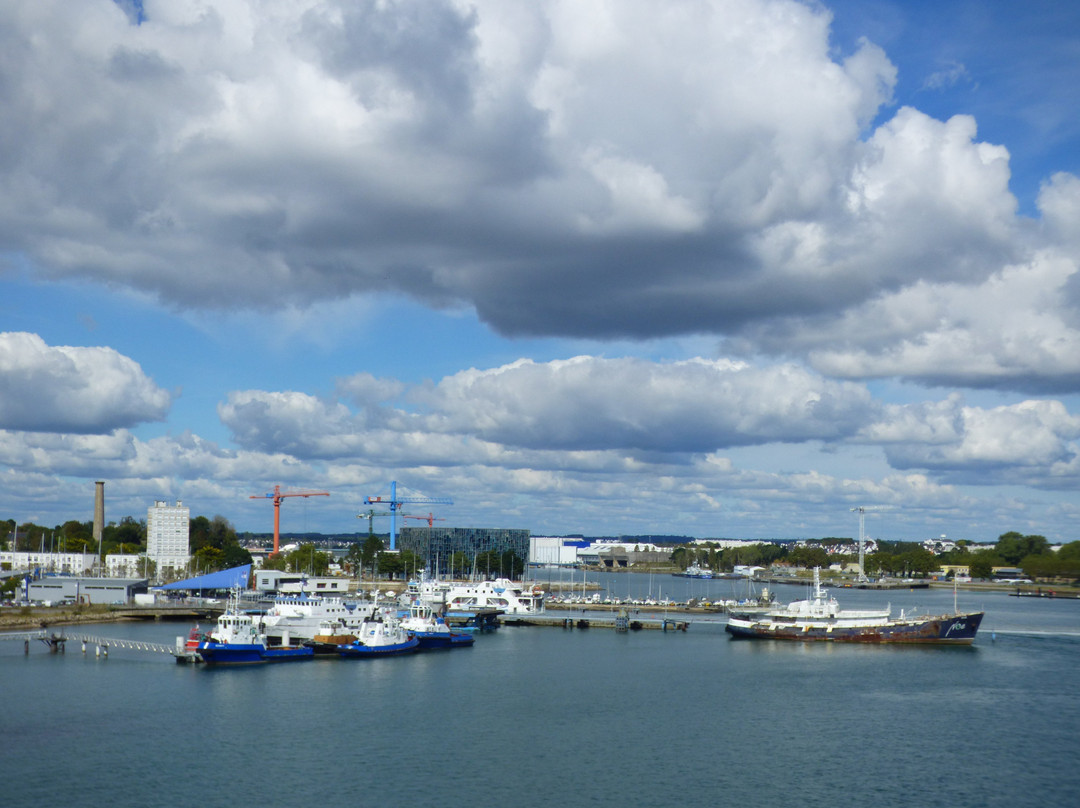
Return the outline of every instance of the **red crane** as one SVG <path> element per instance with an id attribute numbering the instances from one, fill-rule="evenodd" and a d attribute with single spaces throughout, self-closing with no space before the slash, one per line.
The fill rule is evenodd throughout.
<path id="1" fill-rule="evenodd" d="M 421 515 L 402 515 L 403 522 L 409 519 L 427 521 L 429 527 L 433 527 L 433 521 L 445 521 L 444 518 L 435 518 L 431 512 L 427 516 Z"/>
<path id="2" fill-rule="evenodd" d="M 277 554 L 279 550 L 280 516 L 280 510 L 281 500 L 287 497 L 296 497 L 329 496 L 329 492 L 317 491 L 306 491 L 282 492 L 279 485 L 275 485 L 273 492 L 262 495 L 253 495 L 248 498 L 254 499 L 273 498 L 274 510 L 274 537 L 273 554 Z"/>

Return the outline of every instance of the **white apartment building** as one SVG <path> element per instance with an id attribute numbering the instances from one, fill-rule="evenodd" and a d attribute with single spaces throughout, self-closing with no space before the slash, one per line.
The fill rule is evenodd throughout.
<path id="1" fill-rule="evenodd" d="M 98 560 L 97 554 L 89 553 L 55 553 L 16 551 L 0 551 L 0 567 L 13 570 L 27 570 L 40 569 L 46 572 L 68 573 L 81 575 L 90 573 Z"/>
<path id="2" fill-rule="evenodd" d="M 188 507 L 184 507 L 178 499 L 174 507 L 163 501 L 155 501 L 154 505 L 148 509 L 147 524 L 147 557 L 155 563 L 158 577 L 164 574 L 170 569 L 178 572 L 186 567 L 190 559 L 189 542 L 190 512 Z"/>

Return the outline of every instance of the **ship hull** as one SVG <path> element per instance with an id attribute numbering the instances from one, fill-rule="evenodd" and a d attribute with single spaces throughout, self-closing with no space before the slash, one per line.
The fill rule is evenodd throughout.
<path id="1" fill-rule="evenodd" d="M 373 658 L 399 655 L 415 652 L 419 647 L 419 641 L 411 637 L 408 641 L 397 643 L 373 645 L 365 645 L 358 643 L 340 646 L 337 653 L 343 658 Z"/>
<path id="2" fill-rule="evenodd" d="M 417 631 L 412 634 L 418 640 L 420 649 L 441 649 L 459 647 L 468 647 L 474 644 L 475 636 L 466 633 L 426 632 Z"/>
<path id="3" fill-rule="evenodd" d="M 838 642 L 884 644 L 904 644 L 971 645 L 985 614 L 981 612 L 913 620 L 895 620 L 879 625 L 857 626 L 839 626 L 820 621 L 808 621 L 804 623 L 777 623 L 766 620 L 758 621 L 731 619 L 725 629 L 735 638 L 785 640 L 809 642 Z"/>
<path id="4" fill-rule="evenodd" d="M 286 661 L 297 661 L 312 658 L 314 652 L 309 648 L 280 648 L 269 648 L 262 644 L 220 643 L 210 641 L 200 643 L 196 651 L 207 664 L 230 665 L 247 665 Z"/>

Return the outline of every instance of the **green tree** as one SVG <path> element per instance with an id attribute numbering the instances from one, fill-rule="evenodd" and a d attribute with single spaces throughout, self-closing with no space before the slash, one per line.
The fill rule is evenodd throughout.
<path id="1" fill-rule="evenodd" d="M 995 546 L 996 553 L 1009 565 L 1018 565 L 1025 556 L 1044 554 L 1050 552 L 1049 544 L 1045 537 L 1040 535 L 1023 535 L 1015 531 L 1010 531 L 1000 536 Z"/>
<path id="2" fill-rule="evenodd" d="M 279 552 L 275 554 L 270 554 L 262 563 L 261 568 L 267 570 L 274 570 L 284 572 L 288 570 L 288 560 L 285 554 Z"/>
<path id="3" fill-rule="evenodd" d="M 348 551 L 344 558 L 350 573 L 353 577 L 358 578 L 362 577 L 362 572 L 365 565 L 363 557 L 363 543 L 356 541 L 351 543 Z"/>
<path id="4" fill-rule="evenodd" d="M 400 553 L 385 551 L 377 555 L 376 567 L 379 575 L 386 576 L 392 579 L 403 573 L 405 567 Z"/>
<path id="5" fill-rule="evenodd" d="M 1067 560 L 1080 560 L 1080 541 L 1073 541 L 1063 545 L 1058 552 L 1058 557 Z"/>
<path id="6" fill-rule="evenodd" d="M 460 578 L 467 576 L 471 568 L 471 561 L 468 555 L 462 551 L 454 551 L 450 558 L 450 566 L 449 573 L 451 577 Z"/>
<path id="7" fill-rule="evenodd" d="M 993 550 L 981 550 L 970 554 L 969 563 L 970 573 L 973 578 L 980 578 L 987 579 L 992 577 L 992 571 L 993 567 L 1006 565 L 1004 560 Z"/>
<path id="8" fill-rule="evenodd" d="M 940 563 L 937 557 L 923 547 L 919 546 L 900 554 L 898 560 L 903 568 L 904 574 L 909 576 L 914 575 L 926 575 L 940 568 Z"/>
<path id="9" fill-rule="evenodd" d="M 830 560 L 828 555 L 824 549 L 818 546 L 808 546 L 796 546 L 790 550 L 787 557 L 788 561 L 800 567 L 807 568 L 820 567 L 824 568 L 829 566 Z"/>
<path id="10" fill-rule="evenodd" d="M 193 569 L 197 574 L 201 574 L 226 568 L 224 552 L 218 548 L 210 546 L 204 546 L 194 553 L 192 557 L 192 565 Z"/>
<path id="11" fill-rule="evenodd" d="M 83 522 L 69 520 L 59 527 L 60 545 L 61 551 L 75 553 L 84 552 L 92 542 L 93 534 L 93 521 Z"/>
<path id="12" fill-rule="evenodd" d="M 376 563 L 377 559 L 384 548 L 384 544 L 382 540 L 373 535 L 369 535 L 363 545 L 361 556 L 364 567 L 370 569 L 373 578 L 376 571 Z"/>
<path id="13" fill-rule="evenodd" d="M 490 550 L 476 555 L 476 569 L 488 578 L 500 577 L 515 578 L 520 578 L 524 569 L 524 563 L 516 553 L 510 550 L 502 551 Z"/>
<path id="14" fill-rule="evenodd" d="M 204 516 L 196 516 L 189 521 L 189 542 L 192 554 L 203 548 L 210 545 L 210 520 Z"/>
<path id="15" fill-rule="evenodd" d="M 254 563 L 250 553 L 247 549 L 240 546 L 238 542 L 234 541 L 225 546 L 223 550 L 225 568 L 231 568 Z"/>
<path id="16" fill-rule="evenodd" d="M 294 550 L 287 554 L 287 569 L 293 572 L 301 572 L 316 576 L 322 576 L 327 574 L 332 558 L 331 554 L 317 550 L 313 543 L 305 543 L 300 545 Z"/>

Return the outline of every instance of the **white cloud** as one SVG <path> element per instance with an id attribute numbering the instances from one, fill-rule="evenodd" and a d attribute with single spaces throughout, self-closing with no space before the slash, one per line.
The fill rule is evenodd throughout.
<path id="1" fill-rule="evenodd" d="M 46 432 L 103 433 L 142 422 L 163 420 L 173 397 L 145 375 L 138 363 L 107 347 L 49 346 L 36 334 L 8 332 L 0 334 L 0 429 Z"/>
<path id="2" fill-rule="evenodd" d="M 1033 400 L 989 409 L 965 406 L 957 395 L 945 401 L 919 405 L 889 406 L 882 422 L 867 429 L 864 434 L 866 439 L 883 445 L 890 464 L 899 469 L 921 468 L 942 472 L 958 471 L 983 476 L 986 484 L 1025 477 L 1034 485 L 1044 485 L 1033 478 L 1060 474 L 1065 466 L 1076 466 L 1080 433 L 1080 417 L 1071 415 L 1060 401 Z M 985 476 L 999 474 L 997 478 Z"/>
<path id="3" fill-rule="evenodd" d="M 807 345 L 812 367 L 831 377 L 864 378 L 899 376 L 934 384 L 959 384 L 972 387 L 1026 389 L 1035 392 L 1076 389 L 1080 381 L 1080 338 L 1069 289 L 1076 288 L 1078 263 L 1074 258 L 1059 252 L 1042 251 L 1025 263 L 1006 267 L 980 285 L 921 283 L 881 299 L 832 323 L 832 331 L 806 332 L 806 340 L 830 346 Z M 841 347 L 849 335 L 858 335 L 858 344 Z"/>
<path id="4" fill-rule="evenodd" d="M 737 445 L 838 438 L 854 432 L 876 412 L 867 391 L 858 385 L 829 382 L 794 366 L 755 369 L 738 363 L 700 359 L 662 364 L 629 358 L 616 359 L 582 356 L 567 360 L 540 364 L 526 360 L 485 371 L 469 370 L 444 379 L 423 399 L 434 413 L 429 422 L 436 430 L 469 431 L 487 440 L 528 448 L 605 449 L 700 453 Z"/>

